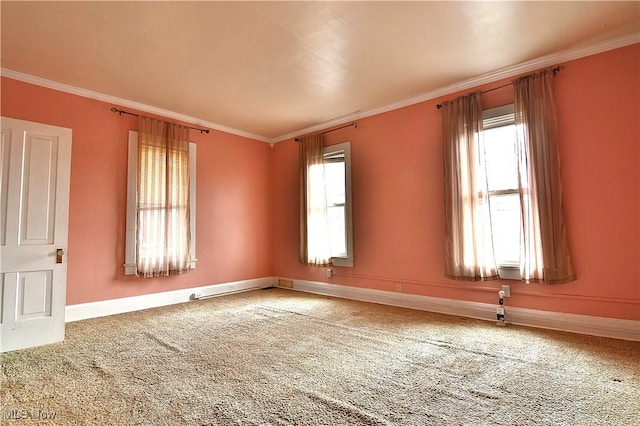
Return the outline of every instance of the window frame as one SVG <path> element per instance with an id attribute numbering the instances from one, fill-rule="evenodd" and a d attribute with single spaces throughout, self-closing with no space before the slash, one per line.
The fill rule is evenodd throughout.
<path id="1" fill-rule="evenodd" d="M 138 132 L 134 130 L 130 130 L 128 136 L 127 192 L 126 227 L 125 254 L 124 275 L 135 275 L 137 266 L 136 257 L 137 216 L 136 212 L 137 180 L 138 146 Z M 192 270 L 196 268 L 197 259 L 196 256 L 196 234 L 195 230 L 196 218 L 196 144 L 193 142 L 189 142 L 189 168 L 190 174 L 189 178 L 190 190 L 190 227 L 191 235 L 189 251 L 189 268 Z"/>
<path id="2" fill-rule="evenodd" d="M 508 104 L 503 106 L 487 109 L 482 111 L 482 119 L 483 124 L 482 131 L 505 126 L 515 125 L 515 104 Z M 510 264 L 497 264 L 498 274 L 500 279 L 513 280 L 521 280 L 520 265 Z M 519 194 L 519 188 L 506 190 L 493 190 L 488 193 L 489 199 L 493 196 L 512 194 Z M 515 130 L 514 135 L 515 138 Z"/>
<path id="3" fill-rule="evenodd" d="M 333 266 L 344 267 L 353 267 L 354 263 L 353 248 L 353 230 L 352 207 L 351 172 L 351 158 L 350 141 L 323 147 L 323 164 L 324 158 L 340 152 L 344 153 L 345 169 L 345 232 L 346 246 L 347 252 L 345 257 L 331 257 Z"/>

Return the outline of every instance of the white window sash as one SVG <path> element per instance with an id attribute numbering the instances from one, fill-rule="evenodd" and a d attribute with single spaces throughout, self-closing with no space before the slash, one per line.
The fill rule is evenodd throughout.
<path id="1" fill-rule="evenodd" d="M 513 103 L 499 107 L 483 110 L 483 130 L 485 130 L 515 124 L 515 112 Z M 500 279 L 515 280 L 521 280 L 519 265 L 499 263 L 497 266 Z M 515 188 L 511 189 L 496 190 L 488 192 L 489 197 L 494 196 L 517 194 L 519 193 L 519 189 Z"/>
<path id="2" fill-rule="evenodd" d="M 344 152 L 345 170 L 345 222 L 346 252 L 345 256 L 336 257 L 332 257 L 332 265 L 342 267 L 353 267 L 354 263 L 353 246 L 353 231 L 351 181 L 351 165 L 350 142 L 346 142 L 329 146 L 323 148 L 323 156 L 330 157 L 332 153 Z M 343 204 L 335 204 L 336 207 Z"/>

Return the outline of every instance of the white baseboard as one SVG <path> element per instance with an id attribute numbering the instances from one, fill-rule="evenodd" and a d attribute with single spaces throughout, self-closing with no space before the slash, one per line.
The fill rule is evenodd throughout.
<path id="1" fill-rule="evenodd" d="M 345 286 L 302 280 L 293 280 L 293 290 L 368 302 L 486 320 L 495 321 L 496 305 L 483 303 L 440 298 Z M 192 294 L 199 293 L 203 296 L 221 295 L 278 285 L 276 276 L 259 278 L 144 295 L 66 306 L 65 313 L 65 321 L 69 322 L 170 305 L 189 301 Z M 640 321 L 608 318 L 512 307 L 505 306 L 507 321 L 513 324 L 628 340 L 640 341 Z"/>
<path id="2" fill-rule="evenodd" d="M 491 321 L 496 321 L 496 305 L 484 303 L 432 297 L 354 287 L 300 280 L 293 280 L 293 290 L 368 302 L 427 311 Z M 507 302 L 505 306 L 506 319 L 509 323 L 526 326 L 564 331 L 597 336 L 636 341 L 640 341 L 640 321 L 591 316 L 538 310 L 514 307 L 509 307 Z"/>
<path id="3" fill-rule="evenodd" d="M 243 291 L 274 286 L 277 282 L 276 277 L 264 277 L 260 278 L 191 288 L 144 295 L 107 300 L 66 306 L 65 311 L 65 322 L 69 322 L 111 315 L 181 303 L 189 301 L 192 294 L 199 293 L 203 296 L 221 295 Z"/>

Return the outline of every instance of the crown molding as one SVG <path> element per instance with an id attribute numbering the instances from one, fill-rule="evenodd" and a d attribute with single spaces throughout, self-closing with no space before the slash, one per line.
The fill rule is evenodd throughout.
<path id="1" fill-rule="evenodd" d="M 90 90 L 46 79 L 17 71 L 6 68 L 0 68 L 0 75 L 4 77 L 71 94 L 104 102 L 168 118 L 211 129 L 264 142 L 271 143 L 271 138 L 237 129 L 168 110 L 121 98 Z"/>
<path id="2" fill-rule="evenodd" d="M 312 133 L 351 122 L 416 104 L 504 79 L 512 77 L 546 67 L 638 43 L 640 43 L 640 33 L 635 33 L 605 41 L 567 50 L 548 55 L 450 85 L 384 106 L 368 110 L 356 112 L 272 138 L 237 129 L 167 110 L 121 98 L 61 83 L 35 76 L 4 68 L 0 68 L 0 75 L 9 78 L 40 86 L 145 112 L 224 132 L 268 143 L 273 147 L 275 143 L 291 139 L 302 134 Z"/>
<path id="3" fill-rule="evenodd" d="M 606 41 L 563 51 L 548 55 L 512 66 L 500 69 L 489 73 L 431 91 L 418 96 L 407 99 L 378 108 L 353 113 L 273 138 L 272 144 L 293 138 L 302 134 L 313 133 L 361 119 L 409 106 L 490 83 L 561 63 L 589 56 L 640 42 L 640 33 L 635 33 Z"/>

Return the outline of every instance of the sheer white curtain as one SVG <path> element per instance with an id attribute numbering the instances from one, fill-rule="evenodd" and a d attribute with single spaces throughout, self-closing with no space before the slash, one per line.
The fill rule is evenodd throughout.
<path id="1" fill-rule="evenodd" d="M 462 280 L 476 281 L 498 279 L 498 274 L 492 240 L 488 188 L 483 156 L 482 139 L 482 110 L 479 91 L 443 104 L 442 109 L 445 195 L 445 234 L 446 238 L 445 261 L 445 273 L 447 277 Z"/>
<path id="2" fill-rule="evenodd" d="M 299 219 L 300 227 L 300 263 L 316 266 L 327 266 L 331 264 L 330 248 L 328 226 L 328 218 L 323 158 L 322 135 L 313 135 L 300 139 L 300 215 Z"/>
<path id="3" fill-rule="evenodd" d="M 524 282 L 561 283 L 575 280 L 569 253 L 563 213 L 556 111 L 552 87 L 553 71 L 546 70 L 517 79 L 513 81 L 515 93 L 515 116 L 517 132 L 517 141 L 523 236 L 521 247 L 521 277 Z"/>
<path id="4" fill-rule="evenodd" d="M 190 270 L 189 255 L 190 237 L 189 144 L 187 127 L 172 124 L 139 116 L 138 125 L 138 163 L 137 196 L 136 274 L 143 277 L 162 276 L 184 273 Z"/>

